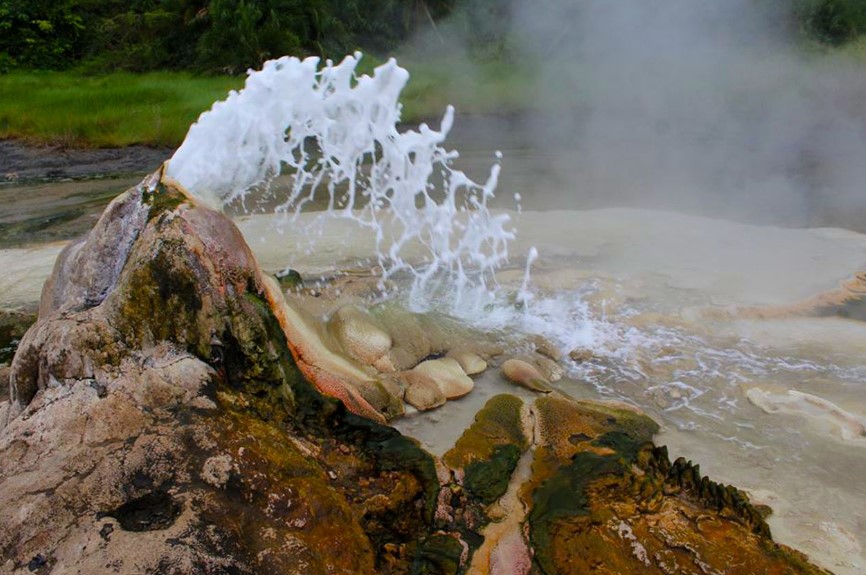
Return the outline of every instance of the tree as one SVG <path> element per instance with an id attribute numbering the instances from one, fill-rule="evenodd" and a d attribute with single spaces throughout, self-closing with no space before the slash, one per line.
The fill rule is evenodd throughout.
<path id="1" fill-rule="evenodd" d="M 0 65 L 16 65 L 34 68 L 63 68 L 75 61 L 80 54 L 80 39 L 83 28 L 82 20 L 73 10 L 75 4 L 73 0 L 0 0 Z"/>

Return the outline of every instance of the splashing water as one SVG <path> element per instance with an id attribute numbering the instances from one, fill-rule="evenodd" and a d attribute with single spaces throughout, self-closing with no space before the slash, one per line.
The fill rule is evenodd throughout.
<path id="1" fill-rule="evenodd" d="M 375 252 L 384 280 L 401 272 L 412 275 L 411 302 L 418 306 L 447 293 L 451 308 L 465 306 L 466 299 L 491 298 L 494 272 L 508 260 L 508 242 L 514 238 L 508 214 L 493 215 L 487 207 L 497 184 L 500 166 L 495 163 L 485 184 L 478 184 L 450 165 L 459 155 L 442 147 L 453 123 L 454 109 L 448 106 L 438 131 L 422 123 L 417 130 L 399 131 L 400 94 L 410 75 L 393 60 L 376 68 L 372 76 L 355 74 L 361 56 L 358 52 L 336 65 L 329 61 L 319 68 L 319 59 L 285 57 L 265 63 L 261 71 L 250 73 L 244 88 L 203 113 L 169 163 L 167 175 L 181 183 L 190 193 L 216 208 L 244 199 L 252 188 L 266 184 L 288 170 L 292 184 L 276 211 L 295 215 L 319 193 L 327 194 L 327 210 L 322 216 L 348 219 L 375 231 Z M 408 248 L 421 246 L 421 261 L 407 261 Z"/>
<path id="2" fill-rule="evenodd" d="M 666 424 L 669 444 L 711 452 L 723 479 L 785 495 L 796 503 L 779 510 L 779 526 L 788 525 L 789 541 L 801 544 L 844 572 L 835 558 L 857 555 L 848 573 L 866 562 L 859 536 L 850 539 L 857 548 L 850 552 L 848 540 L 813 540 L 813 528 L 799 541 L 797 527 L 817 518 L 845 533 L 862 533 L 862 519 L 851 512 L 850 502 L 863 500 L 862 475 L 866 458 L 851 451 L 852 443 L 860 447 L 863 425 L 857 414 L 864 372 L 859 347 L 848 345 L 847 351 L 784 347 L 775 341 L 771 324 L 761 342 L 750 342 L 745 325 L 713 325 L 682 312 L 688 306 L 714 305 L 719 293 L 704 286 L 727 286 L 737 302 L 737 278 L 760 267 L 748 264 L 752 248 L 701 251 L 707 246 L 727 246 L 737 236 L 770 248 L 783 244 L 788 253 L 802 253 L 810 270 L 826 256 L 826 233 L 799 245 L 770 231 L 645 214 L 581 220 L 568 213 L 567 230 L 582 229 L 582 238 L 608 232 L 580 250 L 572 233 L 550 235 L 549 228 L 564 229 L 564 221 L 546 213 L 532 228 L 528 214 L 521 216 L 522 237 L 559 250 L 562 259 L 541 258 L 530 248 L 523 273 L 502 274 L 514 236 L 508 216 L 488 210 L 500 174 L 497 161 L 485 183 L 479 185 L 451 166 L 458 154 L 443 147 L 455 117 L 452 107 L 446 110 L 439 131 L 422 124 L 415 130 L 399 131 L 399 96 L 410 75 L 391 60 L 369 76 L 357 74 L 359 53 L 337 64 L 283 57 L 250 74 L 245 87 L 201 116 L 171 161 L 166 172 L 204 202 L 218 208 L 245 201 L 253 191 L 287 172 L 290 184 L 278 201 L 277 211 L 295 217 L 315 200 L 326 207 L 320 217 L 361 225 L 385 279 L 410 280 L 410 294 L 400 294 L 412 307 L 442 310 L 483 329 L 544 335 L 564 351 L 592 351 L 562 361 L 573 379 L 562 384 L 566 391 L 628 402 L 642 407 Z M 583 254 L 595 254 L 597 273 L 556 276 L 558 268 L 584 264 Z M 293 218 L 294 236 L 314 235 L 315 230 L 298 229 L 311 218 Z M 796 429 L 776 412 L 788 411 L 805 424 Z M 841 253 L 862 254 L 862 245 L 839 244 Z M 838 493 L 836 503 L 817 493 L 815 486 Z M 678 247 L 689 237 L 699 260 Z M 778 285 L 788 286 L 805 280 L 796 272 Z M 862 331 L 853 329 L 840 343 L 857 342 Z M 838 272 L 830 264 L 822 273 L 829 278 Z M 716 262 L 738 262 L 718 272 Z M 647 251 L 635 248 L 647 241 L 654 246 Z M 822 330 L 809 321 L 802 329 Z"/>

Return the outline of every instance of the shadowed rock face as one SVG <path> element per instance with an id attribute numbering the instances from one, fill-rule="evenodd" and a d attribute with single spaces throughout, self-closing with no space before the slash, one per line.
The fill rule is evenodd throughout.
<path id="1" fill-rule="evenodd" d="M 321 338 L 284 301 L 274 282 L 263 275 L 235 226 L 220 214 L 198 205 L 157 175 L 114 201 L 89 236 L 65 249 L 44 291 L 38 322 L 22 338 L 10 370 L 10 398 L 0 397 L 0 573 L 5 573 L 413 574 L 696 573 L 820 573 L 798 554 L 773 543 L 763 519 L 739 490 L 713 483 L 688 461 L 669 462 L 666 450 L 651 445 L 656 423 L 627 408 L 570 400 L 554 392 L 529 404 L 508 395 L 493 397 L 441 462 L 380 421 L 390 406 L 384 386 L 345 388 L 357 369 L 344 357 L 304 341 L 303 336 Z M 382 363 L 394 371 L 407 369 L 432 350 L 447 351 L 449 342 L 427 339 L 419 350 L 392 346 L 376 323 L 398 312 L 382 310 L 374 321 L 352 309 L 332 323 L 351 356 Z M 323 388 L 371 418 L 351 414 L 341 402 L 321 395 Z M 444 364 L 455 372 L 461 362 L 449 358 Z"/>

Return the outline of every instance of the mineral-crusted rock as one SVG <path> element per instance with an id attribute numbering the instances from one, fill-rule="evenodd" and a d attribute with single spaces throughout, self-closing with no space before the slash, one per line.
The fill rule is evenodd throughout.
<path id="1" fill-rule="evenodd" d="M 465 373 L 470 376 L 479 374 L 483 372 L 487 369 L 487 362 L 481 356 L 476 353 L 457 348 L 450 350 L 445 356 L 454 359 L 458 362 Z"/>
<path id="2" fill-rule="evenodd" d="M 537 335 L 532 338 L 532 343 L 536 352 L 556 362 L 560 361 L 563 357 L 563 353 L 558 346 L 543 336 Z"/>
<path id="3" fill-rule="evenodd" d="M 501 370 L 504 377 L 511 382 L 531 390 L 544 393 L 548 393 L 552 390 L 549 384 L 537 367 L 525 361 L 518 359 L 508 359 L 501 366 Z"/>
<path id="4" fill-rule="evenodd" d="M 12 366 L 12 402 L 16 415 L 0 433 L 0 550 L 4 573 L 239 573 L 373 573 L 387 564 L 393 573 L 406 573 L 418 558 L 415 542 L 429 538 L 438 485 L 434 460 L 395 431 L 347 412 L 342 405 L 322 396 L 302 376 L 289 352 L 285 336 L 269 302 L 267 286 L 238 230 L 222 215 L 197 205 L 168 184 L 150 182 L 117 198 L 88 238 L 72 247 L 58 262 L 37 322 L 22 340 Z"/>
<path id="5" fill-rule="evenodd" d="M 386 388 L 373 382 L 370 375 L 348 358 L 335 351 L 336 341 L 329 345 L 329 336 L 318 320 L 307 315 L 284 298 L 277 282 L 268 276 L 263 276 L 263 284 L 266 298 L 287 338 L 287 343 L 300 370 L 322 393 L 339 399 L 353 412 L 383 423 L 389 418 L 379 409 L 386 408 L 391 417 L 402 413 L 402 408 L 398 408 L 396 414 L 391 413 L 396 406 L 394 397 L 389 397 Z"/>
<path id="6" fill-rule="evenodd" d="M 334 313 L 329 322 L 328 327 L 345 350 L 350 356 L 366 365 L 373 365 L 391 349 L 392 343 L 391 336 L 383 329 L 376 325 L 374 318 L 367 312 L 355 306 L 343 306 Z"/>
<path id="7" fill-rule="evenodd" d="M 459 398 L 469 393 L 474 388 L 474 382 L 462 369 L 460 365 L 454 358 L 444 358 L 428 360 L 416 366 L 412 371 L 427 376 L 435 381 L 447 399 Z"/>
<path id="8" fill-rule="evenodd" d="M 424 373 L 413 370 L 397 373 L 397 377 L 402 381 L 406 388 L 404 397 L 405 401 L 417 409 L 422 411 L 426 411 L 440 406 L 446 403 L 447 399 L 440 386 L 434 378 Z"/>

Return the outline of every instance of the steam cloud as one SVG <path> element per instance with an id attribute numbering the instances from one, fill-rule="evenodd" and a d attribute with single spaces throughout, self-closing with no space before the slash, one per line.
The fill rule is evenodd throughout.
<path id="1" fill-rule="evenodd" d="M 782 1 L 724 0 L 555 0 L 543 2 L 512 1 L 507 20 L 515 61 L 529 62 L 536 72 L 532 89 L 540 111 L 511 121 L 507 129 L 490 129 L 490 133 L 523 139 L 534 150 L 535 170 L 545 176 L 530 190 L 521 190 L 529 207 L 591 208 L 609 206 L 634 206 L 678 210 L 755 222 L 791 225 L 839 225 L 866 230 L 866 67 L 842 54 L 828 54 L 805 46 Z M 513 167 L 506 149 L 502 188 L 507 188 Z M 461 28 L 444 26 L 438 34 L 450 34 L 445 44 L 456 45 L 453 35 Z M 454 67 L 463 75 L 469 64 Z M 464 129 L 479 130 L 472 122 Z"/>

